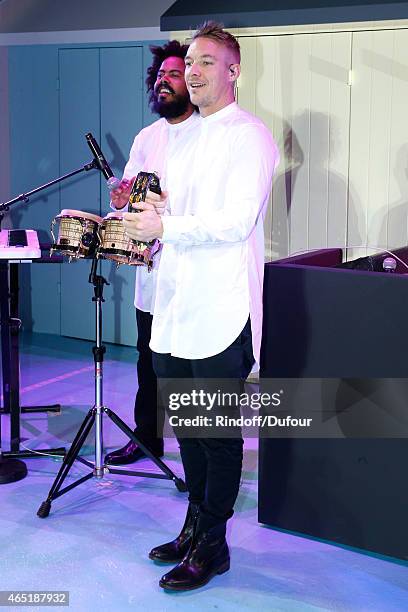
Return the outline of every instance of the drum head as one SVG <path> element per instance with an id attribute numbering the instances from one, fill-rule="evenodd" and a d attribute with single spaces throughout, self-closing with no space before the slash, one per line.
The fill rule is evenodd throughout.
<path id="1" fill-rule="evenodd" d="M 119 220 L 123 220 L 123 216 L 124 212 L 120 211 L 116 211 L 114 212 L 109 213 L 103 218 L 103 222 L 104 221 L 111 219 Z"/>
<path id="2" fill-rule="evenodd" d="M 85 219 L 93 221 L 99 224 L 101 224 L 103 220 L 100 216 L 90 213 L 78 210 L 72 209 L 63 209 L 60 213 L 56 218 L 61 218 L 68 217 L 78 219 Z"/>

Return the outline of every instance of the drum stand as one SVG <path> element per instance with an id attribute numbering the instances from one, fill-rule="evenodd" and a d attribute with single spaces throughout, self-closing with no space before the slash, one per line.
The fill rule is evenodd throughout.
<path id="1" fill-rule="evenodd" d="M 150 452 L 127 425 L 111 410 L 103 404 L 103 357 L 106 349 L 102 342 L 102 319 L 103 285 L 108 283 L 104 277 L 96 274 L 98 259 L 93 259 L 89 281 L 94 287 L 94 296 L 91 301 L 95 302 L 96 318 L 96 343 L 92 350 L 94 358 L 95 372 L 95 404 L 89 411 L 81 425 L 64 459 L 60 469 L 46 499 L 41 505 L 37 513 L 40 518 L 45 518 L 49 515 L 52 501 L 84 482 L 94 477 L 101 480 L 107 473 L 172 480 L 179 492 L 185 492 L 187 488 L 183 480 L 179 478 L 167 467 L 165 463 Z M 113 468 L 104 464 L 103 449 L 103 430 L 102 426 L 104 414 L 136 444 L 140 447 L 147 457 L 155 463 L 162 473 L 154 473 L 125 470 Z M 76 459 L 93 470 L 88 474 L 64 488 L 61 487 L 73 464 Z M 95 423 L 95 464 L 79 456 L 80 450 Z"/>

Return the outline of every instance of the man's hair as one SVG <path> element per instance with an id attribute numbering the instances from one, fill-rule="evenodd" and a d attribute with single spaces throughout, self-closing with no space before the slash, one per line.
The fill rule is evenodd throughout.
<path id="1" fill-rule="evenodd" d="M 227 47 L 232 53 L 236 59 L 236 63 L 240 63 L 240 46 L 238 40 L 229 32 L 223 29 L 223 24 L 213 21 L 206 21 L 197 29 L 192 38 L 193 41 L 199 38 L 208 38 L 218 43 Z"/>
<path id="2" fill-rule="evenodd" d="M 147 77 L 145 81 L 147 88 L 147 93 L 150 93 L 149 102 L 153 102 L 154 86 L 160 67 L 164 60 L 170 57 L 178 57 L 184 60 L 189 45 L 182 45 L 178 40 L 172 40 L 162 46 L 150 46 L 150 50 L 153 56 L 153 61 L 151 65 L 147 70 Z"/>

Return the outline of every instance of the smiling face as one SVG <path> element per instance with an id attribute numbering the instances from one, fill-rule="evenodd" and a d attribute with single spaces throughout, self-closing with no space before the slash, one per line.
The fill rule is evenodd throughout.
<path id="1" fill-rule="evenodd" d="M 153 111 L 172 122 L 176 119 L 183 120 L 193 112 L 193 108 L 190 101 L 184 77 L 184 59 L 172 56 L 164 60 L 159 69 L 154 87 Z"/>
<path id="2" fill-rule="evenodd" d="M 208 38 L 201 37 L 194 40 L 188 49 L 185 61 L 185 78 L 192 103 L 198 107 L 201 115 L 205 117 L 218 111 L 234 101 L 234 84 L 240 73 L 240 67 L 230 49 L 226 46 Z"/>

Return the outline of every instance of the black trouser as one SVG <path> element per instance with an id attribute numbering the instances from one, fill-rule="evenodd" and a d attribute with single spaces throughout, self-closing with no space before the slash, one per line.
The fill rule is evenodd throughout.
<path id="1" fill-rule="evenodd" d="M 152 450 L 161 454 L 163 451 L 163 437 L 158 437 L 158 433 L 163 431 L 164 416 L 161 411 L 158 417 L 157 402 L 157 379 L 153 368 L 152 359 L 152 352 L 149 346 L 153 316 L 149 313 L 136 309 L 136 316 L 138 332 L 137 348 L 139 355 L 137 364 L 138 386 L 138 390 L 136 396 L 134 410 L 134 417 L 136 425 L 135 432 L 141 440 Z"/>
<path id="2" fill-rule="evenodd" d="M 189 501 L 200 505 L 199 529 L 205 531 L 226 521 L 233 515 L 233 507 L 238 494 L 242 468 L 243 446 L 242 436 L 218 439 L 212 438 L 178 438 L 189 496 Z M 232 344 L 222 352 L 209 358 L 189 360 L 153 352 L 153 366 L 158 378 L 219 378 L 245 380 L 249 374 L 254 362 L 250 322 L 249 319 L 242 332 Z"/>

